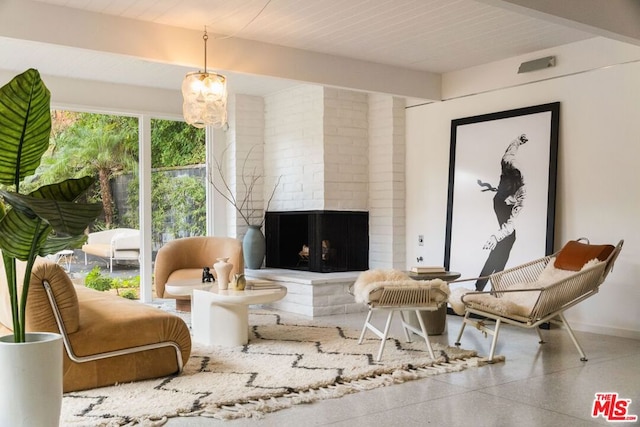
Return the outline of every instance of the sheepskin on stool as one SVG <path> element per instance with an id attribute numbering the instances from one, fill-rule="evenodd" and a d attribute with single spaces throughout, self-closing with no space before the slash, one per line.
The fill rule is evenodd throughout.
<path id="1" fill-rule="evenodd" d="M 409 276 L 401 271 L 393 269 L 370 269 L 372 270 L 363 271 L 358 277 L 352 288 L 356 303 L 365 303 L 369 302 L 371 298 L 370 291 L 380 286 L 379 282 L 391 282 L 412 280 Z"/>
<path id="2" fill-rule="evenodd" d="M 372 331 L 381 341 L 376 361 L 380 361 L 389 332 L 389 327 L 395 311 L 401 311 L 402 325 L 407 341 L 411 341 L 411 333 L 415 333 L 424 339 L 430 356 L 435 358 L 429 339 L 425 324 L 420 315 L 422 311 L 434 311 L 446 303 L 449 293 L 448 283 L 440 279 L 421 281 L 412 280 L 409 276 L 399 270 L 383 270 L 375 269 L 361 273 L 351 289 L 356 301 L 368 304 L 369 310 L 358 343 L 361 344 L 367 331 Z M 382 310 L 388 312 L 386 325 L 383 331 L 371 323 L 373 310 Z M 404 311 L 413 311 L 418 318 L 420 329 L 405 321 Z"/>

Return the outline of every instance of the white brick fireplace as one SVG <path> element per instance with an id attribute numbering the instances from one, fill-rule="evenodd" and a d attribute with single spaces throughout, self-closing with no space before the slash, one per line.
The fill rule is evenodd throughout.
<path id="1" fill-rule="evenodd" d="M 369 211 L 369 268 L 405 268 L 405 104 L 403 99 L 381 94 L 370 94 L 339 89 L 304 85 L 264 97 L 235 95 L 229 105 L 229 129 L 227 133 L 228 157 L 226 166 L 235 186 L 241 166 L 251 148 L 249 165 L 264 174 L 266 181 L 258 193 L 263 196 L 254 202 L 264 205 L 277 179 L 281 175 L 281 182 L 269 207 L 269 211 L 301 211 L 314 210 Z M 314 309 L 304 308 L 293 310 L 304 314 L 345 312 L 353 309 L 352 305 L 342 303 L 345 286 L 355 279 L 356 273 L 336 284 L 336 298 L 327 298 L 327 288 L 323 287 L 323 300 L 341 301 L 338 305 Z M 228 209 L 228 233 L 240 238 L 244 233 L 243 223 Z"/>

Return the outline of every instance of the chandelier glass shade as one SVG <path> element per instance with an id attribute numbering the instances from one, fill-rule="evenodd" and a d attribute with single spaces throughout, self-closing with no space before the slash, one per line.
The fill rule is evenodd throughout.
<path id="1" fill-rule="evenodd" d="M 217 73 L 207 72 L 206 65 L 206 44 L 208 37 L 205 29 L 204 39 L 205 51 L 205 57 L 204 72 L 192 72 L 187 74 L 184 79 L 182 84 L 183 104 L 183 115 L 186 122 L 191 125 L 197 128 L 202 128 L 208 125 L 218 128 L 223 127 L 227 121 L 227 92 L 226 77 Z"/>
<path id="2" fill-rule="evenodd" d="M 183 103 L 183 114 L 186 122 L 191 125 L 198 128 L 202 128 L 208 125 L 219 128 L 223 126 L 227 121 L 227 98 L 226 79 L 224 76 L 214 73 L 191 72 L 186 75 L 182 85 Z"/>

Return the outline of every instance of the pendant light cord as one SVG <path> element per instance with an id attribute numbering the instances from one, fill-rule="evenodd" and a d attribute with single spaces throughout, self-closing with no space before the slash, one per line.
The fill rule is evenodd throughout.
<path id="1" fill-rule="evenodd" d="M 232 34 L 230 35 L 218 38 L 215 38 L 215 40 L 223 40 L 235 37 L 237 35 L 241 32 L 243 31 L 257 19 L 263 12 L 270 3 L 273 0 L 268 0 L 265 4 L 257 14 L 248 22 L 243 27 Z"/>
<path id="2" fill-rule="evenodd" d="M 204 43 L 204 74 L 207 74 L 207 44 L 208 36 L 206 28 L 206 25 L 203 37 Z"/>

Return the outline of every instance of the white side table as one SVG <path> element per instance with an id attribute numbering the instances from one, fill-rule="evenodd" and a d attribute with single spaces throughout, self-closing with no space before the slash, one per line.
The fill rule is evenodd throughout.
<path id="1" fill-rule="evenodd" d="M 74 250 L 63 250 L 54 254 L 46 256 L 51 260 L 57 264 L 66 266 L 66 272 L 69 273 L 71 269 L 71 265 L 74 254 Z"/>
<path id="2" fill-rule="evenodd" d="M 234 346 L 240 346 L 248 343 L 248 306 L 254 304 L 263 304 L 273 302 L 282 299 L 287 293 L 287 287 L 274 284 L 262 284 L 249 281 L 248 284 L 253 285 L 253 289 L 240 291 L 234 290 L 220 290 L 215 286 L 209 291 L 193 289 L 192 304 L 192 328 L 194 341 L 207 345 Z"/>

